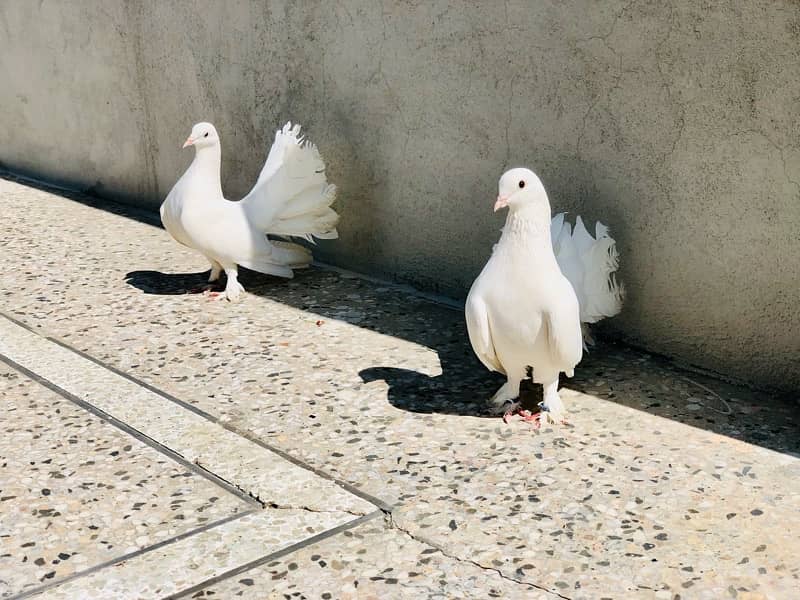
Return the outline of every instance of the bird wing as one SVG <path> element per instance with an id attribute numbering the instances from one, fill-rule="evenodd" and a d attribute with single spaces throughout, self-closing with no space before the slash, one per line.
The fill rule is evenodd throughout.
<path id="1" fill-rule="evenodd" d="M 311 236 L 325 239 L 338 238 L 336 227 L 339 216 L 331 207 L 336 195 L 336 187 L 327 182 L 324 162 L 316 146 L 300 137 L 300 126 L 287 123 L 282 129 L 278 130 L 264 166 L 253 189 L 241 201 L 249 221 L 260 231 L 278 235 L 297 236 L 312 241 Z"/>
<path id="2" fill-rule="evenodd" d="M 579 318 L 578 302 L 574 294 L 568 294 L 569 290 L 565 289 L 565 294 L 561 301 L 552 303 L 543 313 L 543 319 L 547 327 L 548 345 L 551 358 L 556 365 L 569 376 L 573 376 L 573 367 L 581 361 L 583 349 L 583 341 Z M 564 281 L 565 287 L 569 285 L 568 281 Z"/>
<path id="3" fill-rule="evenodd" d="M 189 235 L 185 231 L 180 222 L 180 215 L 182 208 L 182 177 L 172 189 L 160 207 L 160 214 L 162 223 L 169 234 L 179 243 L 188 247 L 192 247 Z"/>
<path id="4" fill-rule="evenodd" d="M 496 354 L 492 338 L 488 312 L 486 305 L 482 298 L 476 293 L 471 292 L 467 299 L 465 306 L 465 313 L 468 333 L 471 345 L 475 353 L 481 361 L 488 369 L 506 374 Z"/>

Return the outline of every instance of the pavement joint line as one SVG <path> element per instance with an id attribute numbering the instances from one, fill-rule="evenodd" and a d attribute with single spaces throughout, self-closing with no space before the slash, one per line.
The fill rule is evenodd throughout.
<path id="1" fill-rule="evenodd" d="M 62 340 L 46 335 L 25 323 L 1 311 L 0 315 L 15 324 L 141 387 L 217 425 L 230 432 L 251 442 L 291 463 L 335 484 L 351 494 L 372 504 L 386 514 L 391 514 L 394 507 L 380 499 L 360 490 L 356 487 L 296 458 L 282 450 L 208 413 L 185 401 L 70 345 Z M 0 354 L 0 358 L 16 369 L 24 372 L 33 379 L 86 409 L 110 421 L 120 428 L 204 476 L 208 473 L 213 476 L 213 481 L 240 497 L 246 497 L 248 501 L 256 502 L 263 507 L 263 503 L 255 499 L 251 495 L 202 467 L 186 460 L 181 455 L 99 409 Z"/>
<path id="2" fill-rule="evenodd" d="M 209 470 L 186 459 L 179 453 L 88 402 L 78 397 L 43 377 L 18 363 L 0 352 L 0 361 L 41 385 L 56 393 L 85 410 L 105 421 L 185 467 L 194 473 L 208 480 L 244 501 L 249 505 L 263 508 L 263 504 L 246 492 Z"/>
<path id="3" fill-rule="evenodd" d="M 259 512 L 259 508 L 252 508 L 245 511 L 231 515 L 219 520 L 166 539 L 146 547 L 124 554 L 81 571 L 76 572 L 63 578 L 29 590 L 8 598 L 7 600 L 22 600 L 44 592 L 50 589 L 92 574 L 117 564 L 188 538 L 223 525 L 252 514 Z"/>
<path id="4" fill-rule="evenodd" d="M 278 559 L 333 536 L 356 527 L 362 524 L 380 517 L 385 517 L 386 513 L 382 510 L 376 510 L 370 513 L 333 528 L 324 531 L 286 547 L 261 557 L 220 574 L 188 588 L 166 597 L 161 600 L 176 600 L 186 597 L 212 585 L 259 567 L 274 560 Z"/>

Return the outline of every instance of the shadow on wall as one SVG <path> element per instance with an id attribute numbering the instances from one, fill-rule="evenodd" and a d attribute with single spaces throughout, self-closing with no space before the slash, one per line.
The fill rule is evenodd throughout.
<path id="1" fill-rule="evenodd" d="M 360 327 L 421 345 L 438 353 L 442 374 L 432 376 L 394 364 L 391 357 L 359 373 L 364 383 L 383 379 L 389 385 L 388 402 L 403 410 L 424 414 L 433 413 L 487 417 L 486 401 L 504 380 L 499 374 L 488 372 L 475 358 L 468 341 L 462 312 L 393 286 L 384 286 L 332 271 L 315 269 L 298 271 L 295 280 L 285 280 L 241 269 L 240 280 L 249 292 L 330 319 L 337 319 Z M 665 359 L 634 350 L 619 344 L 602 343 L 586 355 L 572 379 L 562 379 L 562 385 L 632 408 L 781 452 L 800 453 L 800 408 L 795 400 L 754 391 L 679 369 Z M 209 272 L 168 274 L 152 271 L 134 271 L 125 276 L 126 283 L 148 294 L 159 295 L 183 294 L 202 291 Z M 57 191 L 65 197 L 156 226 L 160 222 L 156 214 L 86 197 L 81 194 Z M 534 407 L 541 393 L 538 387 L 524 386 L 523 404 Z"/>

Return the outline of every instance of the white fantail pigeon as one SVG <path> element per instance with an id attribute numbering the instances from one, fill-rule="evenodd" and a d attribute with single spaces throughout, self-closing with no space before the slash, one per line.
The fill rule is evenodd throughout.
<path id="1" fill-rule="evenodd" d="M 508 381 L 490 398 L 494 408 L 501 412 L 513 412 L 519 405 L 520 384 L 531 367 L 533 382 L 543 384 L 542 419 L 555 423 L 561 423 L 564 410 L 558 391 L 559 374 L 563 372 L 570 376 L 582 357 L 583 350 L 579 302 L 572 285 L 562 272 L 556 260 L 551 240 L 551 209 L 545 189 L 537 176 L 529 169 L 517 168 L 506 172 L 499 181 L 499 194 L 494 209 L 508 207 L 509 213 L 499 241 L 495 246 L 489 260 L 471 287 L 465 306 L 466 320 L 470 342 L 477 356 L 488 369 L 505 374 Z"/>
<path id="2" fill-rule="evenodd" d="M 276 133 L 275 140 L 255 185 L 241 201 L 230 201 L 224 198 L 221 187 L 221 146 L 217 131 L 211 123 L 197 123 L 183 147 L 195 146 L 195 158 L 167 196 L 160 209 L 162 223 L 175 240 L 203 254 L 211 263 L 210 282 L 216 281 L 224 269 L 227 276 L 225 298 L 236 302 L 244 289 L 238 281 L 238 265 L 263 273 L 290 278 L 294 275 L 292 269 L 307 267 L 312 259 L 311 251 L 298 244 L 270 239 L 267 235 L 303 238 L 312 242 L 312 237 L 330 239 L 338 237 L 336 226 L 339 216 L 331 207 L 337 188 L 327 182 L 324 163 L 316 147 L 299 136 L 301 126 L 288 123 Z"/>

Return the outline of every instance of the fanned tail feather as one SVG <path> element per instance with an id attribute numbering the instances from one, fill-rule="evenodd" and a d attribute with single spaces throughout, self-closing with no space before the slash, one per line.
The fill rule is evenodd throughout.
<path id="1" fill-rule="evenodd" d="M 308 266 L 312 260 L 312 254 L 310 250 L 298 244 L 282 241 L 276 241 L 272 240 L 273 250 L 273 257 L 278 258 L 282 263 L 291 268 L 303 268 Z"/>
<path id="2" fill-rule="evenodd" d="M 239 264 L 247 268 L 264 273 L 289 278 L 293 277 L 292 269 L 304 268 L 309 266 L 312 260 L 312 255 L 309 249 L 294 243 L 282 241 L 271 240 L 271 252 L 267 254 L 254 256 L 240 261 Z"/>
<path id="3" fill-rule="evenodd" d="M 580 315 L 585 342 L 593 343 L 587 324 L 596 322 L 604 318 L 611 317 L 620 312 L 624 298 L 624 286 L 616 280 L 616 274 L 619 264 L 619 258 L 615 240 L 610 236 L 608 228 L 598 221 L 595 228 L 596 238 L 591 235 L 586 228 L 581 217 L 577 217 L 574 229 L 564 219 L 564 213 L 560 213 L 551 220 L 551 234 L 554 252 L 560 268 L 572 285 L 578 298 L 580 307 Z"/>
<path id="4" fill-rule="evenodd" d="M 330 207 L 336 197 L 336 185 L 326 183 L 321 186 L 314 186 L 305 190 L 293 198 L 277 216 L 270 226 L 268 232 L 272 234 L 299 237 L 313 243 L 313 236 L 323 239 L 335 239 L 339 236 L 336 227 L 340 216 Z"/>
<path id="5" fill-rule="evenodd" d="M 325 174 L 325 164 L 316 146 L 300 137 L 300 126 L 288 123 L 278 131 L 267 160 L 254 188 L 242 201 L 250 219 L 266 234 L 290 236 L 313 241 L 313 237 L 331 239 L 338 237 L 336 227 L 339 217 L 331 206 L 336 197 L 336 187 L 328 183 Z"/>
<path id="6" fill-rule="evenodd" d="M 581 306 L 582 322 L 593 323 L 605 318 L 614 316 L 620 312 L 624 297 L 624 287 L 617 281 L 616 274 L 619 263 L 618 252 L 616 248 L 616 243 L 611 237 L 599 238 L 583 257 L 584 269 L 583 295 L 587 305 Z"/>

